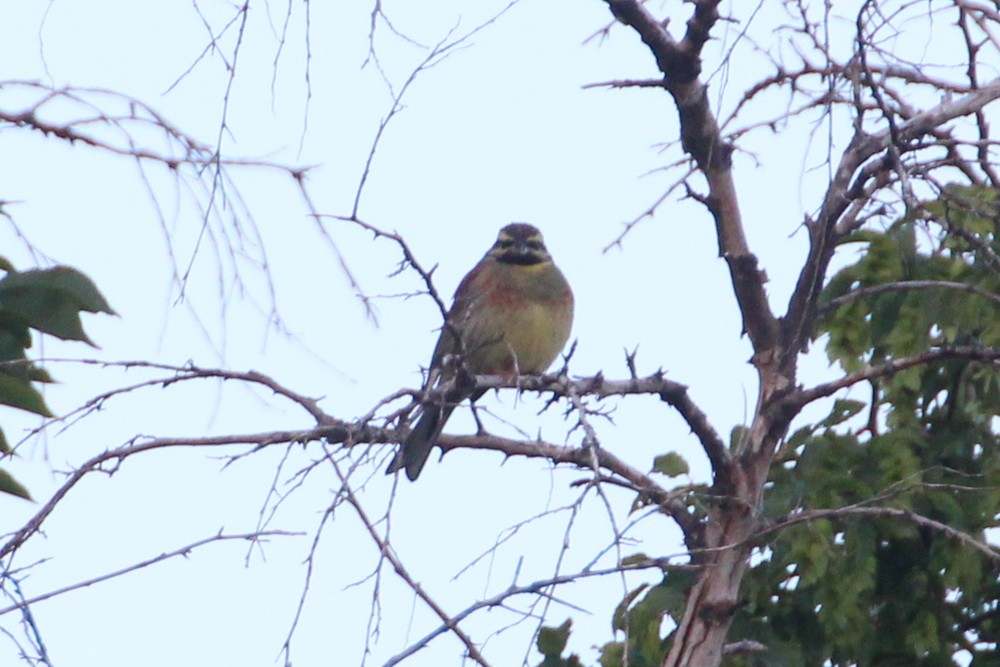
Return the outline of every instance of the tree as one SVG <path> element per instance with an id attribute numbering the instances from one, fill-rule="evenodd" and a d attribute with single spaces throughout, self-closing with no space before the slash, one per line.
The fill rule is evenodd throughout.
<path id="1" fill-rule="evenodd" d="M 798 477 L 770 490 L 787 494 L 786 515 L 771 520 L 796 524 L 801 503 L 818 504 L 839 519 L 851 512 L 835 504 L 848 498 L 822 491 L 831 472 L 837 487 L 857 469 L 833 469 L 819 461 L 844 453 L 826 444 L 839 438 L 833 429 L 857 408 L 840 404 L 825 424 L 785 439 L 792 419 L 809 403 L 861 382 L 876 382 L 869 430 L 876 436 L 879 406 L 890 405 L 888 443 L 914 438 L 905 423 L 928 431 L 941 416 L 929 407 L 942 390 L 937 360 L 957 357 L 992 384 L 993 371 L 969 363 L 996 359 L 989 337 L 961 341 L 980 343 L 956 347 L 957 322 L 935 322 L 918 301 L 905 309 L 865 312 L 863 299 L 842 307 L 830 331 L 832 353 L 848 372 L 843 378 L 808 389 L 797 385 L 797 364 L 817 326 L 821 296 L 836 248 L 902 208 L 915 216 L 922 210 L 917 193 L 925 187 L 943 197 L 951 178 L 987 192 L 997 188 L 983 107 L 1000 95 L 999 83 L 979 80 L 982 51 L 996 48 L 991 36 L 979 34 L 993 13 L 961 3 L 926 8 L 904 3 L 889 10 L 873 2 L 862 3 L 855 14 L 853 48 L 846 61 L 839 61 L 832 48 L 830 14 L 817 21 L 804 5 L 789 8 L 801 27 L 796 29 L 820 58 L 817 66 L 805 54 L 794 68 L 782 63 L 775 74 L 749 89 L 736 109 L 762 92 L 786 84 L 792 92 L 791 111 L 772 122 L 772 127 L 817 106 L 832 118 L 843 109 L 854 130 L 837 161 L 830 141 L 832 178 L 814 217 L 805 221 L 811 248 L 784 314 L 776 317 L 765 295 L 763 275 L 745 240 L 732 173 L 733 141 L 721 134 L 700 77 L 702 50 L 719 17 L 716 3 L 697 3 L 682 39 L 676 41 L 638 2 L 608 2 L 615 18 L 633 28 L 652 52 L 679 111 L 683 147 L 707 182 L 707 194 L 696 194 L 716 221 L 721 256 L 726 260 L 759 377 L 759 395 L 754 416 L 726 448 L 716 436 L 693 427 L 713 464 L 712 500 L 684 537 L 701 572 L 685 589 L 683 606 L 673 606 L 677 628 L 670 638 L 663 665 L 713 665 L 721 662 L 731 624 L 741 606 L 741 586 L 762 527 L 765 492 L 771 478 Z M 791 633 L 800 643 L 798 657 L 816 665 L 829 658 L 842 665 L 852 661 L 945 658 L 962 645 L 962 624 L 953 619 L 939 627 L 927 606 L 898 618 L 859 648 L 855 642 L 870 614 L 856 608 L 859 593 L 899 585 L 899 555 L 909 549 L 874 537 L 871 525 L 862 529 L 870 543 L 859 546 L 854 531 L 840 535 L 847 547 L 831 546 L 832 529 L 826 538 L 809 533 L 757 572 L 806 564 L 807 574 L 769 572 L 772 586 L 758 588 L 756 614 L 770 619 L 780 639 Z M 964 83 L 952 84 L 924 75 L 920 63 L 882 48 L 883 41 L 898 38 L 909 11 L 930 18 L 942 13 L 955 23 L 970 59 Z M 897 255 L 916 245 L 913 231 L 874 239 L 868 260 L 839 275 L 829 289 L 840 298 L 873 282 L 905 294 L 909 271 L 885 271 L 885 246 L 902 245 Z M 943 465 L 941 451 L 933 452 L 871 485 L 869 496 L 848 501 L 866 503 L 909 479 L 916 485 Z M 981 542 L 983 529 L 993 526 L 993 517 L 980 510 L 962 526 L 972 532 L 962 534 L 987 557 L 961 573 L 976 578 L 996 571 L 995 550 Z M 870 580 L 846 587 L 821 565 L 832 550 L 846 552 L 843 569 L 858 567 L 871 578 L 875 564 L 882 565 L 880 587 Z M 921 110 L 913 105 L 910 90 L 923 86 L 962 95 Z M 871 515 L 913 519 L 903 533 L 927 533 L 937 524 L 902 511 L 874 510 Z M 902 385 L 911 403 L 918 395 L 925 404 L 916 416 L 904 421 L 892 385 Z M 953 411 L 958 402 L 979 421 L 988 421 L 993 407 L 971 405 L 953 390 L 947 394 Z M 968 114 L 976 118 L 969 140 L 945 124 Z M 977 619 L 995 603 L 988 598 L 968 604 L 967 610 Z M 796 104 L 795 98 L 810 79 L 820 82 L 820 90 Z M 994 230 L 980 226 L 986 240 L 966 230 L 978 249 L 988 245 Z M 778 583 L 805 595 L 789 594 L 771 609 Z M 825 593 L 809 599 L 814 577 L 824 577 Z M 861 449 L 890 468 L 876 446 L 883 438 Z M 937 584 L 936 604 L 959 574 Z M 924 634 L 937 626 L 951 637 L 948 643 Z M 787 626 L 814 624 L 816 617 L 826 636 L 809 627 L 790 632 Z M 992 222 L 996 215 L 975 207 L 970 214 Z M 857 629 L 840 643 L 832 638 L 846 627 Z M 982 321 L 965 316 L 961 322 L 979 329 Z M 951 263 L 960 273 L 967 260 L 959 258 Z M 895 551 L 875 559 L 870 549 Z M 964 228 L 946 219 L 945 229 Z M 897 258 L 896 267 L 912 268 Z"/>
<path id="2" fill-rule="evenodd" d="M 302 486 L 324 473 L 335 493 L 322 503 L 307 557 L 307 579 L 283 649 L 286 661 L 323 554 L 317 549 L 326 526 L 354 518 L 374 551 L 363 576 L 372 596 L 364 651 L 381 636 L 383 582 L 400 580 L 437 626 L 395 654 L 391 665 L 450 635 L 474 663 L 490 664 L 488 641 L 506 622 L 477 626 L 485 612 L 530 600 L 510 624 L 529 622 L 545 665 L 581 664 L 569 645 L 571 623 L 555 610 L 571 584 L 616 577 L 626 589 L 611 618 L 616 637 L 601 649 L 601 665 L 836 664 L 947 664 L 962 653 L 984 663 L 995 659 L 998 551 L 984 536 L 995 525 L 997 374 L 997 177 L 988 111 L 1000 94 L 995 36 L 1000 10 L 964 0 L 935 3 L 858 3 L 847 8 L 793 3 L 721 18 L 718 3 L 704 0 L 656 9 L 636 0 L 604 0 L 614 19 L 594 37 L 639 40 L 654 78 L 609 80 L 602 86 L 668 97 L 679 123 L 649 130 L 680 139 L 667 147 L 671 181 L 610 245 L 629 251 L 629 236 L 685 207 L 711 221 L 728 280 L 742 334 L 750 348 L 756 395 L 744 421 L 729 430 L 705 408 L 706 385 L 678 377 L 669 358 L 655 360 L 671 371 L 640 371 L 647 362 L 636 352 L 627 353 L 624 375 L 579 369 L 581 353 L 570 351 L 557 373 L 510 382 L 476 377 L 477 388 L 533 394 L 566 410 L 568 441 L 533 436 L 522 409 L 515 413 L 521 436 L 445 434 L 438 443 L 445 453 L 464 449 L 485 462 L 491 451 L 554 465 L 553 486 L 580 491 L 558 509 L 571 516 L 556 548 L 555 573 L 524 583 L 518 560 L 511 585 L 448 603 L 419 577 L 399 545 L 399 525 L 427 518 L 405 513 L 379 474 L 421 394 L 403 387 L 354 415 L 291 382 L 256 371 L 152 360 L 114 364 L 150 375 L 100 394 L 71 415 L 89 416 L 92 407 L 157 386 L 190 386 L 210 380 L 258 387 L 301 409 L 312 425 L 132 439 L 82 461 L 29 519 L 0 546 L 7 575 L 56 510 L 66 506 L 80 481 L 161 450 L 195 446 L 227 452 L 232 464 L 284 451 L 255 531 L 219 534 L 123 570 L 131 571 L 216 541 L 286 536 L 267 520 Z M 220 291 L 265 294 L 265 319 L 279 327 L 274 274 L 243 272 L 278 261 L 234 171 L 242 168 L 290 176 L 297 206 L 309 216 L 370 317 L 382 311 L 357 274 L 369 265 L 340 248 L 361 231 L 397 254 L 405 292 L 429 296 L 439 320 L 447 305 L 432 267 L 370 193 L 383 149 L 411 91 L 438 66 L 512 15 L 513 2 L 464 33 L 454 29 L 433 46 L 422 47 L 376 2 L 369 18 L 368 57 L 388 83 L 392 99 L 367 148 L 357 188 L 335 205 L 318 204 L 305 167 L 229 157 L 230 102 L 250 17 L 249 3 L 204 19 L 214 37 L 204 53 L 225 53 L 226 85 L 215 145 L 201 143 L 129 94 L 8 82 L 32 98 L 27 108 L 0 108 L 7 124 L 165 168 L 192 191 L 198 225 L 192 241 L 164 221 L 176 293 L 183 298 L 199 254 L 214 248 Z M 739 178 L 758 163 L 800 173 L 805 254 L 791 265 L 786 300 L 769 294 L 768 274 L 785 268 L 760 259 L 749 239 L 774 220 L 743 219 L 752 195 Z M 692 454 L 671 438 L 647 459 L 632 454 L 621 417 L 611 429 L 609 398 L 619 398 L 623 411 L 650 396 L 672 408 L 701 450 Z M 605 508 L 612 544 L 582 558 L 567 545 L 586 500 Z M 399 79 L 385 39 L 419 51 L 418 63 Z M 655 289 L 615 286 L 648 310 L 668 317 Z M 514 523 L 474 565 L 497 556 L 506 541 L 538 520 Z M 838 368 L 816 381 L 807 366 L 824 348 Z M 638 522 L 653 526 L 653 538 L 631 547 L 629 529 Z M 16 590 L 7 612 L 29 612 L 38 600 Z M 661 546 L 673 526 L 680 528 L 683 554 Z M 801 165 L 790 164 L 783 137 L 803 148 Z M 305 14 L 306 71 L 311 61 L 311 15 Z M 52 118 L 55 101 L 85 116 Z M 39 659 L 47 662 L 43 643 L 28 639 Z M 277 59 L 291 42 L 279 31 Z M 798 221 L 784 220 L 780 233 L 790 233 Z"/>
<path id="3" fill-rule="evenodd" d="M 949 664 L 959 652 L 972 657 L 974 664 L 989 664 L 997 659 L 995 613 L 998 604 L 995 574 L 1000 554 L 983 536 L 996 525 L 997 479 L 996 436 L 991 419 L 997 414 L 996 325 L 996 274 L 990 259 L 998 211 L 995 190 L 947 187 L 940 200 L 925 203 L 884 231 L 858 231 L 844 238 L 843 245 L 863 244 L 859 260 L 835 273 L 820 296 L 818 335 L 823 335 L 829 356 L 847 373 L 839 384 L 867 383 L 872 389 L 870 401 L 836 399 L 829 417 L 786 436 L 776 451 L 752 548 L 755 553 L 741 588 L 740 607 L 734 611 L 729 646 L 749 652 L 753 657 L 731 657 L 727 663 L 772 665 Z M 655 589 L 637 590 L 616 618 L 616 628 L 635 622 L 629 645 L 633 664 L 659 664 L 671 643 L 660 641 L 660 620 L 664 613 L 679 617 L 684 611 L 684 595 L 695 581 L 689 573 L 667 572 Z M 605 646 L 606 665 L 622 664 L 623 642 Z M 746 437 L 745 429 L 736 429 L 735 439 Z M 928 235 L 918 243 L 918 230 Z"/>

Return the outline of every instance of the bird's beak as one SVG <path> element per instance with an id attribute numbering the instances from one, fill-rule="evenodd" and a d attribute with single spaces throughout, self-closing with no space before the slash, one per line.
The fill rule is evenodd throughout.
<path id="1" fill-rule="evenodd" d="M 532 251 L 525 243 L 517 243 L 508 250 L 509 253 L 517 258 L 517 260 L 526 260 L 532 257 Z"/>

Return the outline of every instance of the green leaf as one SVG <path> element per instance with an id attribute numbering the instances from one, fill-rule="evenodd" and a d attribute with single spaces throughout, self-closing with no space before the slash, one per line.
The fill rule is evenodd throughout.
<path id="1" fill-rule="evenodd" d="M 829 416 L 819 423 L 821 426 L 829 428 L 840 424 L 862 411 L 866 406 L 865 402 L 843 399 L 839 399 L 834 402 L 834 406 Z"/>
<path id="2" fill-rule="evenodd" d="M 52 268 L 32 270 L 9 275 L 0 281 L 0 285 L 10 289 L 50 290 L 62 294 L 64 298 L 72 300 L 79 310 L 94 313 L 101 312 L 112 315 L 116 314 L 90 278 L 76 269 L 65 266 L 57 266 Z"/>
<path id="3" fill-rule="evenodd" d="M 623 631 L 626 626 L 628 610 L 631 605 L 638 596 L 649 587 L 649 584 L 644 583 L 626 594 L 622 601 L 617 605 L 612 618 L 612 629 L 616 631 Z"/>
<path id="4" fill-rule="evenodd" d="M 2 429 L 0 429 L 0 454 L 10 454 L 12 450 L 11 449 L 4 433 Z"/>
<path id="5" fill-rule="evenodd" d="M 787 452 L 793 452 L 799 447 L 807 443 L 816 431 L 815 427 L 811 426 L 806 426 L 798 429 L 788 436 L 782 449 Z"/>
<path id="6" fill-rule="evenodd" d="M 669 477 L 676 477 L 689 474 L 690 470 L 689 466 L 685 459 L 675 452 L 669 452 L 669 453 L 655 457 L 653 465 L 652 471 L 663 474 Z"/>
<path id="7" fill-rule="evenodd" d="M 621 566 L 627 566 L 635 564 L 647 562 L 649 560 L 649 556 L 646 554 L 641 552 L 622 558 L 621 561 Z"/>
<path id="8" fill-rule="evenodd" d="M 27 325 L 13 318 L 10 313 L 0 310 L 0 361 L 22 360 L 26 358 L 24 351 L 32 345 L 30 330 Z"/>
<path id="9" fill-rule="evenodd" d="M 655 587 L 661 591 L 662 608 L 677 619 L 682 611 L 687 592 L 697 579 L 697 573 L 687 570 L 671 570 L 664 573 L 661 582 Z"/>
<path id="10" fill-rule="evenodd" d="M 624 662 L 624 644 L 621 642 L 609 642 L 600 647 L 600 651 L 599 664 L 603 667 L 622 667 Z"/>
<path id="11" fill-rule="evenodd" d="M 25 325 L 64 340 L 75 340 L 94 345 L 84 332 L 79 315 L 81 311 L 115 314 L 89 278 L 77 270 L 66 267 L 57 267 L 50 269 L 7 274 L 0 282 L 0 322 L 10 326 L 16 324 Z"/>
<path id="12" fill-rule="evenodd" d="M 32 499 L 27 490 L 12 477 L 9 473 L 0 468 L 0 493 L 4 493 L 25 499 L 31 501 Z"/>
<path id="13" fill-rule="evenodd" d="M 21 409 L 46 417 L 54 416 L 47 407 L 41 394 L 33 388 L 29 382 L 11 376 L 0 371 L 0 404 L 2 404 Z"/>
<path id="14" fill-rule="evenodd" d="M 26 350 L 31 344 L 30 332 L 26 326 L 5 327 L 0 321 L 0 372 L 15 378 L 27 381 L 53 382 L 51 376 L 43 369 L 27 359 Z"/>
<path id="15" fill-rule="evenodd" d="M 678 612 L 683 604 L 683 594 L 679 599 L 674 584 L 679 582 L 671 581 L 669 576 L 673 572 L 666 572 L 660 584 L 648 589 L 645 595 L 635 603 L 625 616 L 625 623 L 623 629 L 627 633 L 629 664 L 656 665 L 661 663 L 665 648 L 665 644 L 659 633 L 665 614 L 671 615 L 675 620 L 679 618 Z M 632 662 L 633 655 L 637 660 Z"/>
<path id="16" fill-rule="evenodd" d="M 64 340 L 75 340 L 93 344 L 84 332 L 79 315 L 80 310 L 74 302 L 58 292 L 51 290 L 21 289 L 6 289 L 0 280 L 0 305 L 6 317 L 14 318 L 29 327 Z"/>
<path id="17" fill-rule="evenodd" d="M 568 641 L 572 624 L 572 620 L 568 619 L 558 627 L 552 627 L 546 626 L 541 628 L 536 641 L 536 645 L 539 651 L 543 656 L 558 658 L 564 650 Z"/>

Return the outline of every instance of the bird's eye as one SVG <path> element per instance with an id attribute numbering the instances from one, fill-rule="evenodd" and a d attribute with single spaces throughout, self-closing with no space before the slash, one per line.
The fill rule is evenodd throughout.
<path id="1" fill-rule="evenodd" d="M 502 249 L 506 249 L 511 248 L 514 244 L 513 240 L 507 238 L 504 239 L 499 239 L 497 242 L 498 247 Z"/>
<path id="2" fill-rule="evenodd" d="M 530 249 L 535 250 L 542 250 L 543 246 L 543 242 L 536 240 L 530 240 L 525 243 Z"/>

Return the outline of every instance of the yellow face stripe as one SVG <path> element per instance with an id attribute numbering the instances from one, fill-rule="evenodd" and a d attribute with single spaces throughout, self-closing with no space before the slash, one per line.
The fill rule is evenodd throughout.
<path id="1" fill-rule="evenodd" d="M 505 230 L 502 229 L 498 237 L 498 242 L 504 242 L 509 243 L 513 242 L 536 243 L 543 243 L 543 238 L 540 232 L 536 231 L 528 235 L 522 235 L 516 236 Z"/>
<path id="2" fill-rule="evenodd" d="M 500 232 L 494 245 L 487 254 L 496 261 L 507 264 L 523 266 L 531 266 L 552 261 L 545 247 L 541 233 L 534 227 L 525 223 L 514 223 L 503 228 Z"/>
<path id="3" fill-rule="evenodd" d="M 552 260 L 547 258 L 530 264 L 521 264 L 515 265 L 515 270 L 522 273 L 539 273 L 548 270 L 552 265 Z"/>

